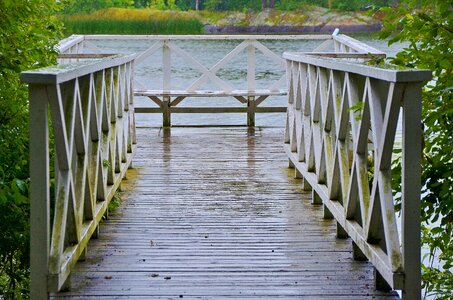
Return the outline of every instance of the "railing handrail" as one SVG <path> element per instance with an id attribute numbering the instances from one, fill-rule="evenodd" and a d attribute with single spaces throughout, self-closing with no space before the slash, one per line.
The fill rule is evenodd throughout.
<path id="1" fill-rule="evenodd" d="M 380 54 L 385 54 L 385 53 L 377 49 L 359 41 L 346 35 L 342 34 L 333 34 L 332 37 L 333 40 L 356 51 L 361 53 Z"/>
<path id="2" fill-rule="evenodd" d="M 118 39 L 133 40 L 247 40 L 251 39 L 262 40 L 317 40 L 332 39 L 332 35 L 270 35 L 268 34 L 258 35 L 190 35 L 106 35 L 88 34 L 83 36 L 85 40 L 114 40 Z"/>
<path id="3" fill-rule="evenodd" d="M 85 40 L 85 36 L 83 35 L 72 35 L 66 38 L 65 38 L 58 43 L 56 47 L 59 52 L 62 53 L 66 52 L 67 51 L 73 47 L 76 46 L 81 43 Z"/>
<path id="4" fill-rule="evenodd" d="M 291 61 L 315 65 L 319 67 L 326 68 L 338 71 L 347 72 L 378 79 L 393 82 L 417 82 L 430 80 L 432 76 L 431 70 L 420 70 L 405 68 L 404 69 L 394 66 L 389 65 L 384 68 L 378 65 L 374 66 L 371 64 L 365 64 L 362 62 L 346 60 L 342 60 L 338 58 L 323 57 L 301 52 L 285 52 L 282 57 Z M 369 53 L 369 58 L 373 58 L 373 54 Z"/>
<path id="5" fill-rule="evenodd" d="M 72 269 L 78 260 L 84 257 L 89 239 L 97 233 L 100 220 L 108 212 L 107 208 L 126 173 L 131 161 L 136 142 L 133 97 L 133 69 L 134 55 L 117 55 L 102 59 L 91 59 L 69 64 L 23 72 L 21 76 L 23 82 L 29 85 L 30 144 L 31 214 L 31 260 L 31 299 L 47 299 L 49 291 L 57 292 L 67 284 Z M 49 132 L 53 131 L 55 151 L 54 170 L 50 170 Z M 51 182 L 49 177 L 52 172 L 55 177 L 54 199 L 50 199 Z M 52 210 L 54 214 L 52 225 L 50 214 Z M 52 121 L 49 127 L 48 115 Z"/>
<path id="6" fill-rule="evenodd" d="M 134 60 L 136 56 L 135 54 L 125 55 L 118 54 L 116 55 L 100 59 L 88 59 L 76 62 L 34 70 L 24 72 L 20 75 L 23 82 L 31 84 L 57 84 L 69 81 L 78 77 L 84 76 L 88 74 L 96 72 L 100 70 L 123 64 Z"/>
<path id="7" fill-rule="evenodd" d="M 99 40 L 156 40 L 166 41 L 179 40 L 203 40 L 207 41 L 218 40 L 324 40 L 327 42 L 333 41 L 339 44 L 347 47 L 358 53 L 385 54 L 385 53 L 377 49 L 348 36 L 343 34 L 337 34 L 335 30 L 334 35 L 318 34 L 294 35 L 273 35 L 269 34 L 257 35 L 116 35 L 98 34 L 76 35 L 72 35 L 64 39 L 58 44 L 57 48 L 62 54 L 72 47 L 73 47 L 86 41 Z"/>
<path id="8" fill-rule="evenodd" d="M 72 35 L 60 41 L 56 48 L 61 52 L 59 53 L 64 53 L 73 47 L 86 41 L 97 40 L 116 40 L 120 39 L 125 40 L 207 40 L 205 41 L 214 40 L 273 40 L 332 40 L 332 35 L 118 35 L 96 34 L 88 34 L 86 35 Z"/>
<path id="9" fill-rule="evenodd" d="M 302 178 L 304 190 L 312 190 L 314 203 L 323 204 L 326 218 L 335 218 L 338 224 L 338 237 L 352 237 L 354 257 L 361 260 L 369 259 L 377 269 L 376 278 L 378 288 L 402 289 L 404 299 L 420 299 L 420 193 L 421 129 L 421 95 L 422 83 L 431 79 L 431 71 L 393 68 L 381 68 L 361 62 L 329 58 L 299 53 L 285 53 L 284 57 L 287 61 L 288 106 L 285 136 L 285 150 L 290 160 L 290 165 L 296 168 L 296 176 Z M 402 111 L 402 137 L 401 190 L 401 234 L 398 230 L 392 192 L 391 175 L 393 152 L 400 111 Z"/>

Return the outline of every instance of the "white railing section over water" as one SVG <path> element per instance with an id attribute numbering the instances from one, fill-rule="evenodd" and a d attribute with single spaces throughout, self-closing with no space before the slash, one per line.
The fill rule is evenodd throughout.
<path id="1" fill-rule="evenodd" d="M 247 113 L 247 126 L 255 126 L 255 113 L 287 112 L 285 106 L 270 106 L 266 107 L 261 105 L 268 97 L 286 95 L 285 62 L 280 55 L 274 52 L 264 45 L 261 41 L 288 40 L 320 40 L 320 45 L 313 51 L 316 53 L 329 51 L 325 55 L 341 52 L 348 53 L 354 60 L 370 53 L 377 57 L 385 56 L 385 54 L 356 40 L 344 35 L 333 34 L 335 35 L 198 35 L 178 36 L 102 35 L 73 36 L 63 41 L 60 45 L 60 52 L 66 55 L 82 53 L 103 53 L 93 42 L 110 40 L 149 41 L 151 45 L 144 51 L 139 53 L 135 61 L 136 67 L 148 59 L 158 54 L 162 56 L 162 70 L 161 89 L 147 89 L 140 82 L 136 82 L 135 96 L 146 96 L 158 106 L 151 107 L 136 107 L 135 112 L 140 113 L 163 113 L 163 126 L 171 126 L 171 113 Z M 205 66 L 192 54 L 182 48 L 179 43 L 183 42 L 204 41 L 209 40 L 238 41 L 237 46 L 212 66 Z M 247 84 L 245 89 L 234 85 L 218 76 L 218 72 L 229 65 L 232 61 L 241 57 L 245 55 L 247 68 L 243 79 Z M 184 99 L 194 97 L 232 97 L 241 103 L 241 107 L 177 107 Z M 283 72 L 283 77 L 264 88 L 258 88 L 259 84 L 256 72 L 257 65 L 264 62 L 256 61 L 258 52 L 267 58 L 266 63 L 272 63 Z M 184 89 L 174 89 L 172 83 L 176 80 L 172 74 L 172 61 L 176 56 L 183 59 L 187 67 L 197 71 L 200 75 L 194 78 L 192 83 Z M 203 84 L 210 82 L 216 89 L 202 89 Z"/>
<path id="2" fill-rule="evenodd" d="M 362 64 L 372 58 L 385 57 L 384 53 L 343 35 L 327 36 L 74 36 L 60 43 L 61 61 L 66 63 L 56 67 L 23 73 L 23 81 L 29 84 L 30 96 L 31 242 L 31 289 L 33 299 L 46 298 L 49 291 L 59 291 L 68 283 L 71 270 L 77 261 L 83 259 L 90 236 L 97 235 L 98 225 L 130 164 L 135 146 L 134 95 L 146 95 L 160 107 L 135 109 L 135 112 L 161 112 L 164 116 L 164 126 L 170 126 L 170 114 L 177 112 L 248 112 L 248 126 L 253 126 L 255 112 L 287 111 L 286 150 L 297 175 L 304 178 L 304 188 L 314 190 L 313 200 L 324 204 L 327 217 L 335 217 L 338 222 L 338 236 L 350 236 L 354 243 L 354 254 L 357 259 L 369 259 L 377 269 L 379 282 L 387 282 L 391 288 L 402 289 L 407 299 L 417 299 L 420 295 L 420 229 L 419 218 L 421 131 L 420 118 L 420 95 L 422 82 L 430 78 L 430 72 L 382 69 Z M 206 67 L 177 45 L 176 40 L 238 40 L 238 45 L 215 65 Z M 398 117 L 403 112 L 402 172 L 402 233 L 397 230 L 391 182 L 391 162 Z M 134 89 L 134 66 L 157 53 L 162 53 L 162 90 Z M 128 56 L 103 53 L 92 41 L 101 39 L 151 40 L 151 46 L 141 54 Z M 273 62 L 286 70 L 286 75 L 265 89 L 256 89 L 256 51 L 260 51 Z M 320 44 L 311 53 L 286 53 L 282 59 L 257 40 L 289 40 L 304 39 L 319 40 Z M 171 55 L 178 55 L 202 74 L 185 90 L 172 90 Z M 218 76 L 217 72 L 241 53 L 245 53 L 247 60 L 246 89 L 240 90 Z M 186 97 L 231 96 L 248 107 L 176 107 Z M 267 97 L 288 93 L 288 107 L 258 107 Z M 49 130 L 55 137 L 55 157 L 53 170 L 49 154 Z M 218 90 L 201 90 L 201 85 L 209 80 L 217 85 Z M 51 182 L 49 178 L 52 172 L 55 177 L 55 195 L 50 198 Z M 51 128 L 46 117 L 50 109 Z"/>
<path id="3" fill-rule="evenodd" d="M 403 70 L 373 67 L 368 64 L 318 56 L 308 53 L 284 53 L 287 64 L 288 106 L 285 140 L 285 147 L 291 166 L 296 168 L 296 176 L 303 178 L 304 190 L 312 190 L 314 203 L 324 204 L 326 218 L 335 218 L 338 223 L 338 236 L 352 238 L 355 259 L 369 259 L 376 268 L 377 288 L 402 289 L 404 299 L 420 299 L 420 271 L 420 176 L 422 127 L 421 122 L 421 93 L 423 82 L 431 79 L 431 73 L 427 71 Z M 398 147 L 402 157 L 402 188 L 396 191 L 401 195 L 401 230 L 398 230 L 393 192 L 391 162 Z M 402 145 L 394 146 L 400 112 L 402 115 Z"/>
<path id="4" fill-rule="evenodd" d="M 108 58 L 82 61 L 23 73 L 22 80 L 29 84 L 30 104 L 30 159 L 31 195 L 31 299 L 47 299 L 49 293 L 58 291 L 66 285 L 71 271 L 77 261 L 83 259 L 89 239 L 97 233 L 99 222 L 106 213 L 109 204 L 130 165 L 136 141 L 135 132 L 133 97 L 133 56 L 116 56 Z M 49 131 L 54 135 L 54 166 L 51 170 L 51 158 L 49 154 Z M 51 199 L 51 173 L 55 175 L 54 194 Z M 47 122 L 50 110 L 51 125 Z"/>

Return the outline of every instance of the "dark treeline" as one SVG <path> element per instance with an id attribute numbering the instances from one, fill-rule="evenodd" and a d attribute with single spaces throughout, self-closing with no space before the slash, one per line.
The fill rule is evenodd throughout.
<path id="1" fill-rule="evenodd" d="M 296 10 L 302 8 L 307 5 L 314 5 L 324 7 L 331 9 L 348 10 L 359 10 L 380 7 L 395 4 L 398 0 L 70 0 L 65 10 L 66 13 L 88 13 L 96 10 L 114 7 L 143 8 L 153 7 L 159 9 L 188 10 L 230 11 L 247 11 L 251 10 L 256 11 L 267 9 L 292 10 Z"/>

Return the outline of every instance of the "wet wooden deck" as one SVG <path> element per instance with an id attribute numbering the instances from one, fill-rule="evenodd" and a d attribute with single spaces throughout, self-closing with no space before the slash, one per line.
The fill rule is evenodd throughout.
<path id="1" fill-rule="evenodd" d="M 287 168 L 287 160 L 282 148 L 283 128 L 268 128 L 251 130 L 240 128 L 172 128 L 170 133 L 156 128 L 138 128 L 139 147 L 127 180 L 123 183 L 122 204 L 101 226 L 100 238 L 90 241 L 86 261 L 78 263 L 72 277 L 72 287 L 69 292 L 57 294 L 51 298 L 96 299 L 320 299 L 396 299 L 395 295 L 375 291 L 373 285 L 373 268 L 370 263 L 353 261 L 350 240 L 335 238 L 335 221 L 322 219 L 322 207 L 311 203 L 310 195 L 300 190 L 300 180 L 292 178 L 295 171 Z"/>

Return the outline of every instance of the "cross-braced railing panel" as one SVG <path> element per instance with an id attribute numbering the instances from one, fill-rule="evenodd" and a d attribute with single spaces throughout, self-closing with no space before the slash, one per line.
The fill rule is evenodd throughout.
<path id="1" fill-rule="evenodd" d="M 148 97 L 155 106 L 138 107 L 135 112 L 146 113 L 158 112 L 163 114 L 163 126 L 170 126 L 170 113 L 241 112 L 248 112 L 247 124 L 254 126 L 254 112 L 285 112 L 287 107 L 279 106 L 264 107 L 263 103 L 271 96 L 281 96 L 286 94 L 285 79 L 285 63 L 280 54 L 265 45 L 266 41 L 305 40 L 312 42 L 316 40 L 314 52 L 328 54 L 341 52 L 356 60 L 370 53 L 381 57 L 383 53 L 356 40 L 343 35 L 336 34 L 332 36 L 328 35 L 261 35 L 227 36 L 223 35 L 211 36 L 120 36 L 98 35 L 74 36 L 60 43 L 60 50 L 66 58 L 71 53 L 94 53 L 98 55 L 106 51 L 99 48 L 94 44 L 100 41 L 111 40 L 137 41 L 150 44 L 136 57 L 135 64 L 140 68 L 150 68 L 150 64 L 155 68 L 159 66 L 157 73 L 163 73 L 153 80 L 136 77 L 136 95 Z M 195 41 L 205 43 L 209 41 L 227 41 L 228 46 L 234 45 L 232 49 L 218 57 L 218 60 L 206 62 L 206 57 L 201 56 L 186 47 Z M 231 97 L 247 107 L 182 107 L 178 105 L 186 99 L 196 97 Z M 278 79 L 270 80 L 266 76 L 264 80 L 257 74 L 264 64 L 267 70 L 274 70 L 270 73 L 283 73 Z M 181 68 L 192 70 L 193 77 L 189 80 L 177 77 Z M 235 81 L 229 80 L 220 75 L 226 70 L 234 66 Z M 155 66 L 156 58 L 162 61 Z M 206 54 L 217 57 L 218 53 Z M 154 83 L 153 89 L 149 87 L 150 82 Z M 156 76 L 154 72 L 148 76 Z M 156 82 L 160 82 L 156 89 Z"/>
<path id="2" fill-rule="evenodd" d="M 362 64 L 308 55 L 287 53 L 285 57 L 287 61 L 288 107 L 285 138 L 285 148 L 292 164 L 303 178 L 306 189 L 313 188 L 315 202 L 324 203 L 327 217 L 331 216 L 338 220 L 340 235 L 348 234 L 354 242 L 355 256 L 359 258 L 365 256 L 374 264 L 378 272 L 392 288 L 411 292 L 413 296 L 420 293 L 419 219 L 420 183 L 420 150 L 421 144 L 420 95 L 422 82 L 431 78 L 428 71 L 401 71 L 381 69 Z M 398 230 L 394 196 L 395 188 L 392 184 L 391 162 L 396 148 L 403 152 L 403 166 L 401 174 L 403 179 L 402 196 L 402 230 Z M 398 121 L 401 111 L 403 115 L 402 145 L 395 146 Z"/>
<path id="3" fill-rule="evenodd" d="M 178 92 L 192 93 L 199 90 L 201 86 L 209 80 L 220 91 L 227 93 L 236 90 L 241 90 L 245 88 L 235 86 L 216 75 L 222 68 L 226 67 L 235 59 L 245 54 L 247 67 L 247 73 L 244 82 L 247 82 L 246 90 L 252 91 L 256 90 L 256 68 L 257 64 L 256 57 L 258 53 L 269 60 L 267 63 L 271 62 L 278 68 L 284 70 L 285 64 L 279 53 L 275 52 L 264 45 L 262 41 L 289 40 L 320 40 L 321 42 L 314 50 L 314 52 L 323 52 L 372 54 L 380 56 L 384 53 L 347 36 L 335 34 L 336 35 L 277 35 L 262 35 L 258 36 L 250 35 L 227 36 L 211 35 L 198 36 L 194 35 L 188 36 L 127 36 L 96 35 L 72 36 L 62 41 L 59 46 L 60 52 L 65 55 L 87 53 L 100 54 L 106 51 L 97 46 L 92 42 L 110 40 L 141 41 L 150 41 L 150 46 L 138 54 L 134 65 L 140 65 L 146 60 L 157 55 L 162 55 L 162 73 L 161 84 L 162 90 L 173 90 L 172 85 L 172 58 L 178 57 L 183 59 L 185 64 L 190 68 L 200 73 L 200 77 L 194 78 L 193 82 L 184 89 L 178 88 Z M 205 66 L 194 54 L 187 51 L 179 44 L 186 41 L 191 42 L 195 41 L 204 42 L 213 40 L 222 41 L 238 41 L 237 45 L 216 63 L 211 66 Z M 275 92 L 285 88 L 283 77 L 265 89 Z M 136 81 L 137 90 L 146 90 L 145 85 Z"/>
<path id="4" fill-rule="evenodd" d="M 31 265 L 32 273 L 32 296 L 40 297 L 45 291 L 60 291 L 69 276 L 72 268 L 78 260 L 83 258 L 89 239 L 97 232 L 99 223 L 104 215 L 131 162 L 135 139 L 135 129 L 133 107 L 133 57 L 115 57 L 102 60 L 87 61 L 71 65 L 61 65 L 56 67 L 23 73 L 23 81 L 29 83 L 30 93 L 30 137 L 31 155 L 32 249 Z M 54 198 L 49 200 L 50 183 L 49 144 L 47 135 L 49 131 L 53 132 L 55 149 L 54 178 Z M 47 107 L 50 108 L 51 128 L 47 123 Z M 49 211 L 53 211 L 53 223 L 50 224 Z M 44 246 L 38 252 L 36 243 L 40 243 Z M 44 188 L 37 186 L 43 177 Z"/>

